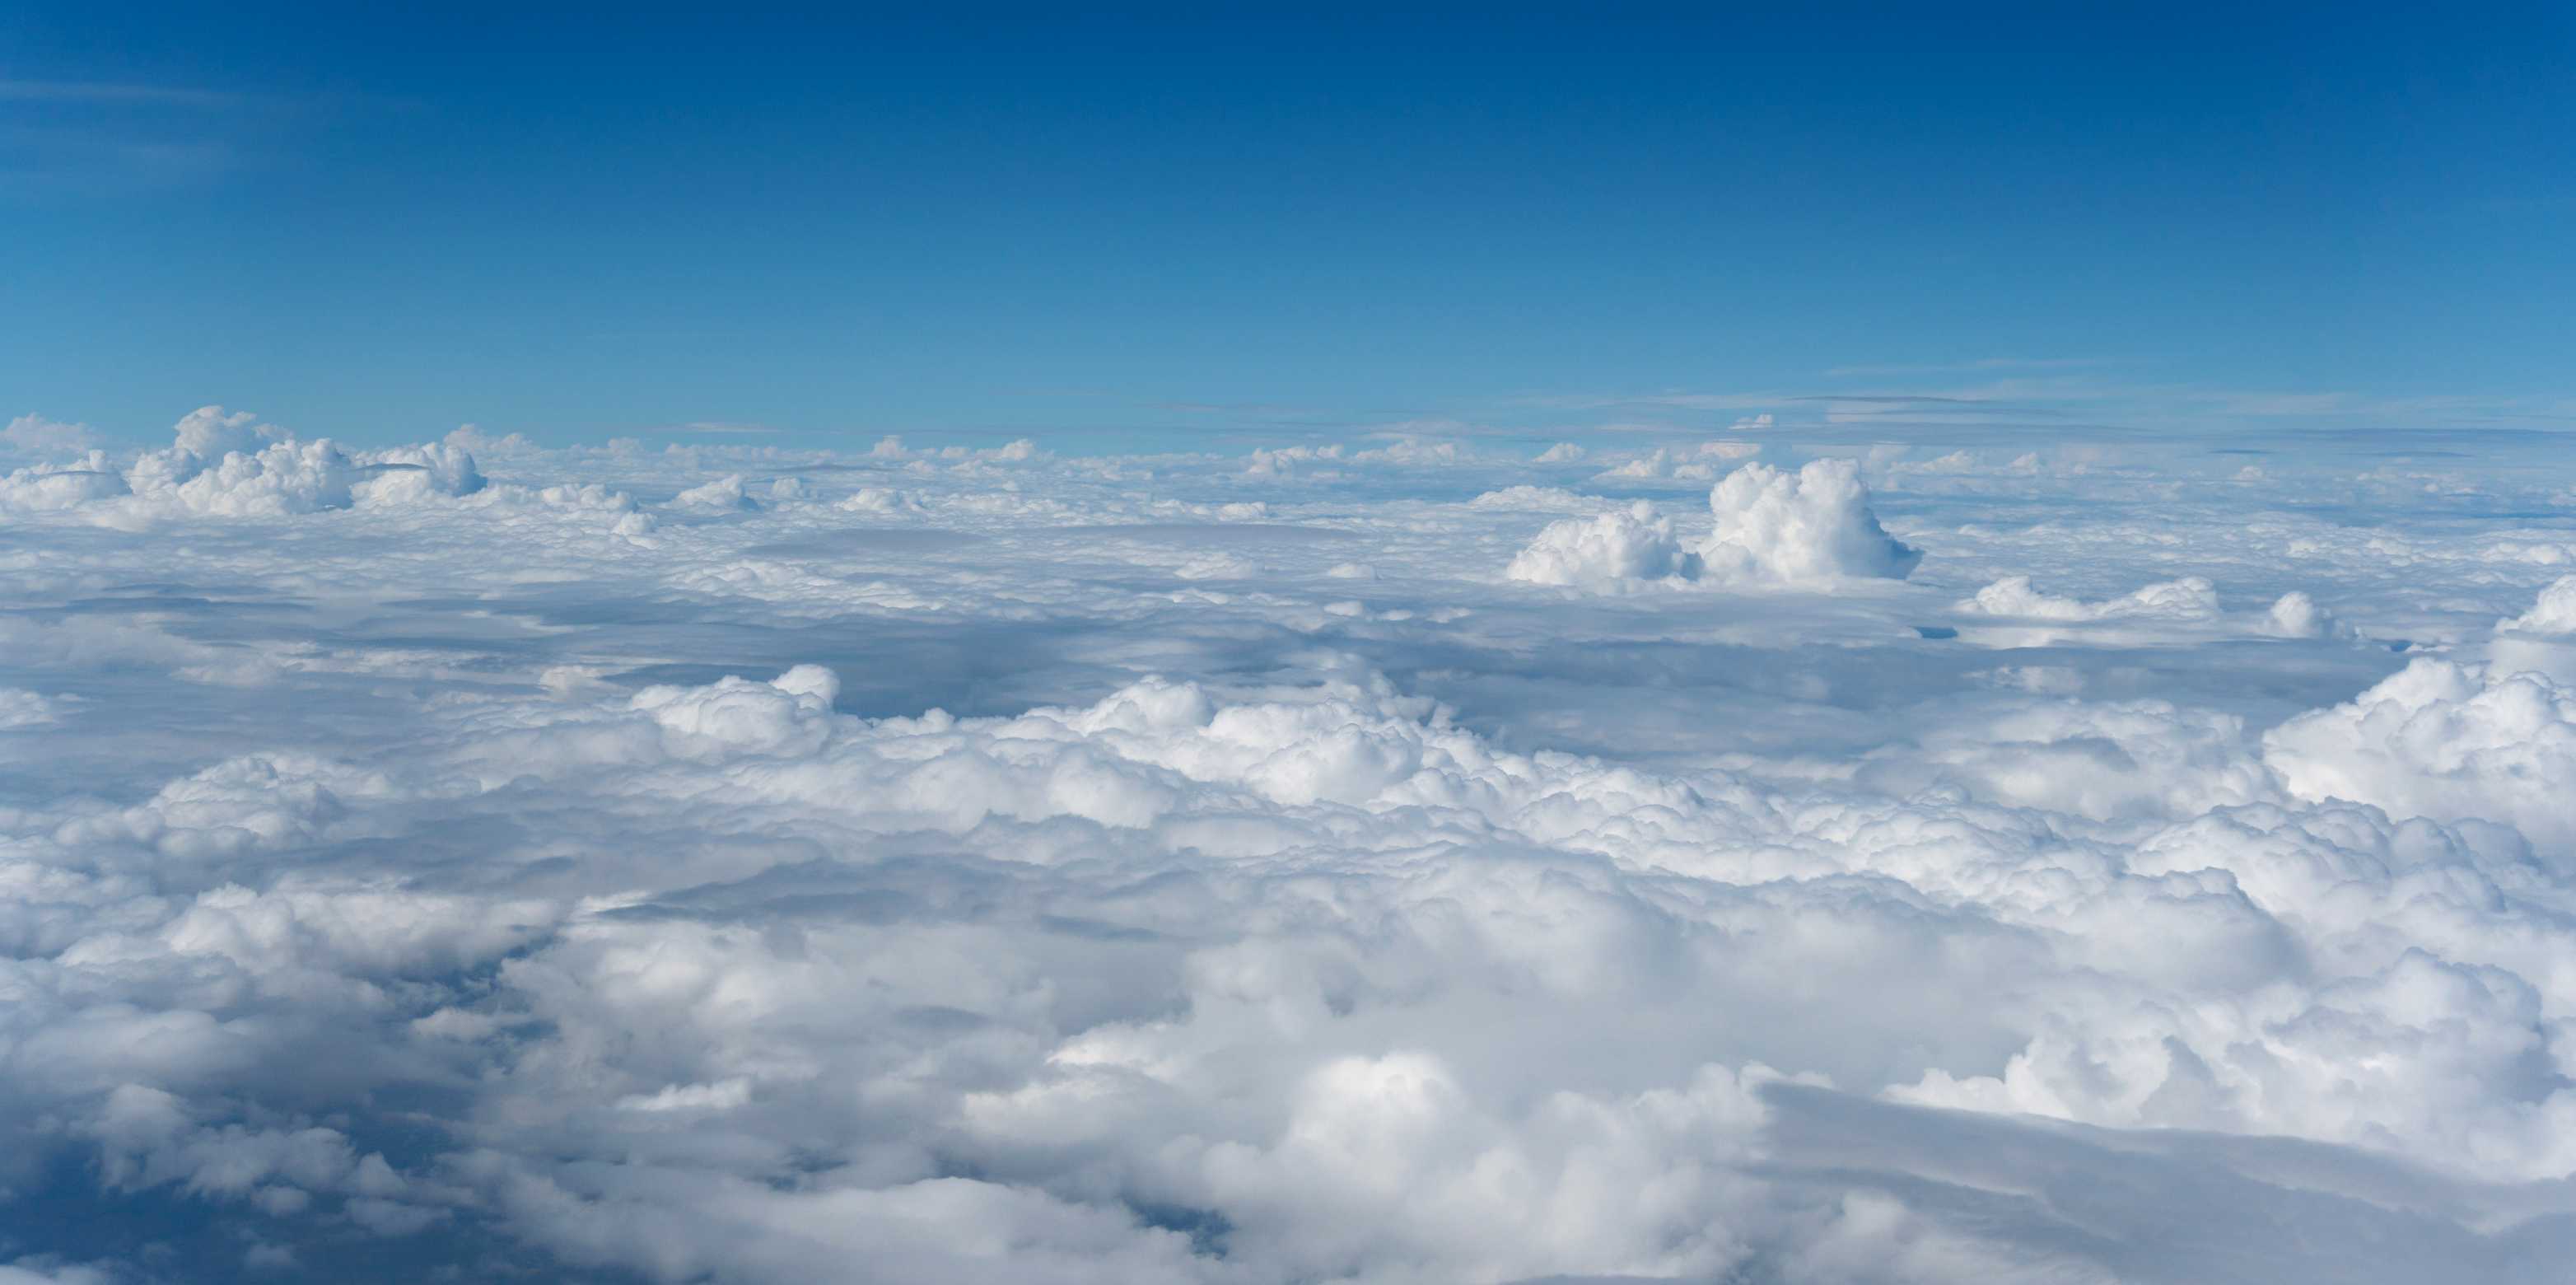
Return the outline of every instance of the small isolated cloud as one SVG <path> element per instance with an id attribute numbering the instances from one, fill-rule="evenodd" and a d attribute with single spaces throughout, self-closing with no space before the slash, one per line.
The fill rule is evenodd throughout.
<path id="1" fill-rule="evenodd" d="M 2262 622 L 2262 631 L 2276 637 L 2298 639 L 2339 637 L 2350 633 L 2350 627 L 2305 592 L 2294 590 L 2282 594 L 2266 612 Z"/>
<path id="2" fill-rule="evenodd" d="M 1904 579 L 1921 560 L 1921 552 L 1890 537 L 1879 524 L 1853 460 L 1820 458 L 1792 474 L 1757 463 L 1745 465 L 1719 482 L 1708 499 L 1716 527 L 1701 552 L 1713 577 L 1811 586 L 1847 578 Z"/>

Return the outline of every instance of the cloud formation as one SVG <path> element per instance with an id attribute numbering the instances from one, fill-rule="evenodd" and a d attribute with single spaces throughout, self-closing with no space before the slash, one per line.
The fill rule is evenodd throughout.
<path id="1" fill-rule="evenodd" d="M 1793 474 L 1758 463 L 1746 464 L 1717 483 L 1708 500 L 1716 527 L 1700 551 L 1710 574 L 1721 578 L 1808 585 L 1848 578 L 1905 578 L 1921 560 L 1922 553 L 1888 536 L 1870 509 L 1868 493 L 1852 460 L 1827 458 L 1812 461 Z"/>
<path id="2" fill-rule="evenodd" d="M 1669 518 L 1657 517 L 1651 504 L 1641 501 L 1624 510 L 1615 510 L 1587 519 L 1565 519 L 1552 523 L 1510 561 L 1505 573 L 1509 579 L 1541 585 L 1617 589 L 1633 582 L 1687 581 L 1698 578 L 1702 569 L 1701 555 L 1683 550 Z"/>
<path id="3" fill-rule="evenodd" d="M 0 1280 L 568 1278 L 777 1282 L 843 1278 L 1046 1281 L 2546 1279 L 2576 1248 L 2576 991 L 2575 690 L 2544 659 L 2574 542 L 2553 527 L 2464 521 L 2418 486 L 2367 530 L 2312 517 L 2296 470 L 2254 484 L 2186 458 L 1889 452 L 1782 467 L 1725 461 L 1706 529 L 1557 461 L 1430 451 L 1090 460 L 1035 451 L 541 448 L 475 433 L 428 446 L 353 450 L 210 407 L 155 450 L 10 473 L 0 640 Z M 2152 515 L 2106 501 L 2145 479 L 2169 489 Z M 2459 475 L 2487 495 L 2527 473 Z"/>
<path id="4" fill-rule="evenodd" d="M 1887 535 L 1868 506 L 1868 492 L 1851 460 L 1821 458 L 1790 474 L 1757 463 L 1744 465 L 1717 483 L 1708 497 L 1715 528 L 1703 539 L 1687 546 L 1675 533 L 1673 523 L 1644 501 L 1587 519 L 1568 519 L 1550 524 L 1506 566 L 1506 578 L 1535 584 L 1615 591 L 1644 584 L 1678 584 L 1705 579 L 1717 584 L 1829 590 L 1847 579 L 1903 579 L 1920 561 L 1922 554 Z M 1663 476 L 1649 471 L 1611 473 L 1604 477 Z M 1503 501 L 1514 493 L 1489 493 L 1480 503 Z M 1662 462 L 1661 450 L 1647 462 Z"/>

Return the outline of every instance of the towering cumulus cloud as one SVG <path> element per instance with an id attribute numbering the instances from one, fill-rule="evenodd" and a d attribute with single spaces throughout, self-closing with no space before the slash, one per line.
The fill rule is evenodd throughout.
<path id="1" fill-rule="evenodd" d="M 1919 562 L 1922 554 L 1887 535 L 1874 515 L 1856 463 L 1843 459 L 1819 459 L 1790 474 L 1759 463 L 1748 464 L 1717 482 L 1708 499 L 1716 527 L 1701 550 L 1711 576 L 1794 584 L 1812 584 L 1850 577 L 1903 579 Z"/>
<path id="2" fill-rule="evenodd" d="M 1887 535 L 1870 509 L 1867 490 L 1851 460 L 1814 460 L 1793 475 L 1758 463 L 1745 465 L 1719 481 L 1708 496 L 1715 529 L 1701 541 L 1687 546 L 1646 502 L 1588 519 L 1567 519 L 1550 524 L 1506 567 L 1507 578 L 1538 584 L 1616 590 L 1647 584 L 1707 580 L 1724 584 L 1826 589 L 1850 578 L 1904 579 L 1920 561 L 1922 554 Z"/>
<path id="3" fill-rule="evenodd" d="M 2196 448 L 2098 473 L 1965 446 L 1851 463 L 1739 467 L 1714 482 L 1707 528 L 1623 490 L 1686 483 L 1454 450 L 1085 459 L 1026 449 L 545 448 L 486 434 L 366 450 L 209 408 L 147 451 L 77 443 L 16 467 L 0 497 L 0 1281 L 1193 1282 L 2555 1281 L 2576 1243 L 2576 689 L 2557 671 L 2565 528 L 2462 519 L 2463 487 L 2524 513 L 2555 455 L 2397 491 L 2364 530 L 2299 486 L 2210 472 Z"/>

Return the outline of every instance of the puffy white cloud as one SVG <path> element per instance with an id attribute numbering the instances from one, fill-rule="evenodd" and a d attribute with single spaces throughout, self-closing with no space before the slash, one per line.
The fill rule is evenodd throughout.
<path id="1" fill-rule="evenodd" d="M 884 514 L 898 514 L 920 511 L 920 503 L 900 491 L 881 487 L 861 487 L 840 501 L 837 506 L 849 512 Z"/>
<path id="2" fill-rule="evenodd" d="M 201 468 L 230 454 L 254 454 L 269 443 L 288 436 L 283 429 L 259 422 L 251 412 L 230 412 L 218 405 L 207 405 L 187 414 L 174 427 L 174 443 L 168 453 L 157 458 L 174 470 Z"/>
<path id="3" fill-rule="evenodd" d="M 2265 757 L 2295 796 L 2313 800 L 2346 799 L 2373 804 L 2398 817 L 2427 817 L 2448 821 L 2483 820 L 2514 826 L 2561 862 L 2576 862 L 2576 813 L 2565 805 L 2576 785 L 2576 693 L 2539 673 L 2496 675 L 2450 661 L 2420 659 L 2344 704 L 2293 718 L 2265 735 Z"/>
<path id="4" fill-rule="evenodd" d="M 24 468 L 0 480 L 0 512 L 79 512 L 102 525 L 136 530 L 173 517 L 276 518 L 368 503 L 411 503 L 432 496 L 468 496 L 485 485 L 471 454 L 452 442 L 348 454 L 328 439 L 304 441 L 249 414 L 208 405 L 179 421 L 171 447 L 144 452 L 121 470 L 95 449 L 77 466 Z"/>
<path id="5" fill-rule="evenodd" d="M 2269 609 L 2263 623 L 2264 631 L 2274 636 L 2286 638 L 2316 638 L 2337 636 L 2348 628 L 2305 592 L 2293 590 L 2283 594 Z"/>
<path id="6" fill-rule="evenodd" d="M 2139 617 L 2175 620 L 2209 620 L 2219 615 L 2219 601 L 2213 584 L 2205 578 L 2195 577 L 2148 585 L 2116 599 L 2088 602 L 2041 593 L 2027 576 L 2013 576 L 1987 585 L 1956 609 L 1975 614 L 2049 621 L 2090 621 Z M 2303 615 L 2293 605 L 2292 614 L 2302 620 L 2313 618 L 2313 603 Z M 2275 605 L 2274 620 L 2282 620 L 2280 604 Z"/>
<path id="7" fill-rule="evenodd" d="M 824 720 L 838 691 L 838 679 L 828 668 L 803 664 L 764 684 L 731 677 L 707 688 L 650 687 L 633 696 L 633 707 L 650 715 L 687 752 L 754 748 L 768 751 L 809 750 L 820 744 L 828 730 Z"/>
<path id="8" fill-rule="evenodd" d="M 1965 636 L 1985 646 L 2028 647 L 2072 643 L 2113 646 L 2168 639 L 2256 636 L 2295 640 L 2351 640 L 2357 631 L 2303 590 L 2284 592 L 2264 612 L 2231 614 L 2223 611 L 2217 588 L 2208 578 L 2196 575 L 2148 584 L 2120 596 L 2092 600 L 2041 592 L 2028 575 L 2014 575 L 1994 581 L 1952 607 L 1963 616 L 2004 623 L 1977 625 Z"/>
<path id="9" fill-rule="evenodd" d="M 673 507 L 711 512 L 752 511 L 760 508 L 759 503 L 747 494 L 744 478 L 739 474 L 731 474 L 679 492 L 671 502 Z"/>
<path id="10" fill-rule="evenodd" d="M 1616 510 L 1588 519 L 1565 519 L 1550 524 L 1506 566 L 1508 579 L 1543 585 L 1614 589 L 1631 583 L 1694 579 L 1701 570 L 1699 555 L 1684 551 L 1669 519 L 1657 516 L 1652 505 L 1642 501 L 1625 510 Z"/>
<path id="11" fill-rule="evenodd" d="M 92 450 L 86 458 L 69 465 L 39 465 L 15 470 L 0 478 L 0 514 L 18 514 L 61 511 L 128 493 L 125 479 L 115 470 L 104 453 Z"/>
<path id="12" fill-rule="evenodd" d="M 2576 575 L 2561 577 L 2542 590 L 2531 608 L 2518 616 L 2498 621 L 2497 629 L 2550 636 L 2576 635 Z"/>
<path id="13" fill-rule="evenodd" d="M 1718 483 L 1709 496 L 1716 527 L 1704 540 L 1687 545 L 1647 502 L 1594 517 L 1553 522 L 1505 568 L 1509 580 L 1601 590 L 1706 579 L 1720 584 L 1828 589 L 1849 578 L 1904 578 L 1922 555 L 1886 535 L 1869 509 L 1867 491 L 1849 460 L 1817 460 L 1792 475 L 1760 464 L 1745 465 Z M 1543 508 L 1558 492 L 1522 487 L 1477 497 L 1478 508 Z"/>
<path id="14" fill-rule="evenodd" d="M 1920 561 L 1922 553 L 1888 536 L 1872 512 L 1856 463 L 1842 459 L 1818 459 L 1792 474 L 1757 463 L 1744 465 L 1717 483 L 1708 500 L 1717 525 L 1700 552 L 1711 577 L 1802 586 L 1828 584 L 1843 578 L 1905 578 Z"/>
<path id="15" fill-rule="evenodd" d="M 479 492 L 486 484 L 471 454 L 453 441 L 358 452 L 352 459 L 365 478 L 353 488 L 371 502 L 402 502 L 434 495 L 463 496 Z"/>
<path id="16" fill-rule="evenodd" d="M 273 443 L 253 453 L 230 451 L 210 461 L 192 454 L 184 464 L 174 464 L 167 474 L 148 474 L 141 468 L 128 478 L 138 499 L 158 508 L 205 516 L 239 517 L 250 516 L 275 517 L 351 505 L 354 486 L 361 475 L 351 460 L 329 441 Z"/>

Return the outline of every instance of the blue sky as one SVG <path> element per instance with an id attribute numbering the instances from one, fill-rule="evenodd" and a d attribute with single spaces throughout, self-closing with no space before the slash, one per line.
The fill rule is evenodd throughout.
<path id="1" fill-rule="evenodd" d="M 1833 7 L 1680 17 L 1087 15 L 765 17 L 725 11 L 453 12 L 430 19 L 288 8 L 10 5 L 0 25 L 0 278 L 7 302 L 0 414 L 39 413 L 141 443 L 207 401 L 360 442 L 409 440 L 469 421 L 558 443 L 752 426 L 794 445 L 1035 435 L 1059 449 L 1256 445 L 1403 426 L 1543 436 L 1611 424 L 1717 431 L 1748 415 L 1978 431 L 2546 428 L 2576 424 L 2566 336 L 2576 333 L 2576 23 L 2563 8 L 2495 6 L 2468 17 L 2350 7 Z"/>

